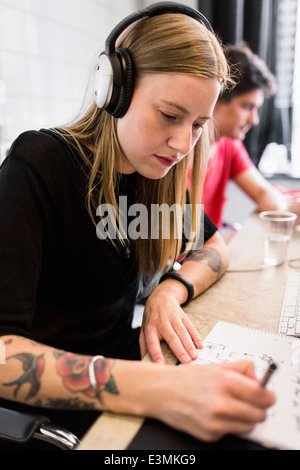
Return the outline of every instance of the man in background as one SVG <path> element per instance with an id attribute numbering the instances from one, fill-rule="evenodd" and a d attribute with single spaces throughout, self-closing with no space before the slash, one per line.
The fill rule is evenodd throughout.
<path id="1" fill-rule="evenodd" d="M 254 201 L 259 211 L 268 210 L 282 210 L 287 208 L 285 197 L 266 180 L 254 165 L 243 143 L 248 131 L 259 123 L 259 110 L 265 99 L 273 95 L 276 91 L 276 84 L 275 79 L 263 61 L 246 46 L 239 47 L 228 45 L 225 50 L 229 65 L 237 79 L 237 84 L 232 88 L 226 91 L 217 101 L 214 112 L 215 136 L 215 142 L 212 148 L 203 190 L 202 201 L 205 211 L 218 228 L 223 227 L 223 216 L 226 200 L 226 191 L 229 180 L 233 180 L 246 195 Z M 188 176 L 188 188 L 190 184 L 191 170 Z"/>

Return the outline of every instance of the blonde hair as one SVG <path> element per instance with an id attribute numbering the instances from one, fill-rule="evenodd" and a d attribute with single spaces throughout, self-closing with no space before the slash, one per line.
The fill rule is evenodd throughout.
<path id="1" fill-rule="evenodd" d="M 217 79 L 223 89 L 229 82 L 228 67 L 219 40 L 200 22 L 188 16 L 180 14 L 166 14 L 159 16 L 141 19 L 126 29 L 116 46 L 127 48 L 134 66 L 135 87 L 137 87 L 141 78 L 147 74 L 170 73 L 190 74 L 210 79 Z M 83 117 L 71 125 L 63 128 L 72 139 L 90 170 L 87 192 L 87 207 L 95 223 L 95 209 L 103 202 L 113 205 L 118 214 L 118 205 L 115 193 L 118 183 L 122 151 L 117 137 L 116 124 L 117 120 L 92 104 Z M 170 207 L 174 204 L 180 204 L 183 210 L 186 200 L 186 178 L 188 157 L 170 169 L 163 179 L 151 180 L 139 175 L 137 185 L 137 202 L 145 205 L 150 213 L 151 204 L 166 204 Z M 182 241 L 171 236 L 169 240 L 159 237 L 159 239 L 136 239 L 136 254 L 141 286 L 161 273 L 169 263 L 173 263 L 180 253 Z M 206 159 L 211 140 L 209 123 L 204 126 L 202 134 L 193 151 L 193 170 L 191 186 L 192 223 L 192 231 L 199 230 L 195 225 L 196 206 L 199 190 L 202 186 L 206 169 Z M 92 161 L 87 157 L 82 145 L 92 148 L 94 152 Z M 171 221 L 174 229 L 175 221 Z M 122 244 L 127 241 L 120 239 Z"/>

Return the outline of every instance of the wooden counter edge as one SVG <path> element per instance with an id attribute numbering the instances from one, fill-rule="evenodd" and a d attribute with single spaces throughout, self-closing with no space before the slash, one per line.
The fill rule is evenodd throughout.
<path id="1" fill-rule="evenodd" d="M 146 418 L 137 417 L 129 415 L 123 415 L 115 413 L 103 412 L 84 437 L 81 443 L 77 446 L 76 450 L 125 450 L 138 432 Z"/>

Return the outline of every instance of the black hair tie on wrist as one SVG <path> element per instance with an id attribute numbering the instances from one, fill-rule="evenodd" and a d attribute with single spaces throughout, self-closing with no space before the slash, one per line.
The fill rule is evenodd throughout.
<path id="1" fill-rule="evenodd" d="M 184 306 L 186 305 L 193 299 L 194 295 L 194 288 L 192 284 L 184 277 L 180 274 L 175 272 L 168 272 L 164 274 L 163 274 L 159 281 L 159 284 L 168 278 L 177 280 L 180 282 L 187 288 L 188 292 L 188 297 L 185 303 L 180 306 Z"/>

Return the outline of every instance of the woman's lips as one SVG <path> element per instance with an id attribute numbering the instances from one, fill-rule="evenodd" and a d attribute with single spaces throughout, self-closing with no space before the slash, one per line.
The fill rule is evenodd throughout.
<path id="1" fill-rule="evenodd" d="M 177 161 L 168 158 L 156 155 L 154 155 L 157 160 L 164 166 L 169 167 L 173 166 L 176 162 Z"/>

